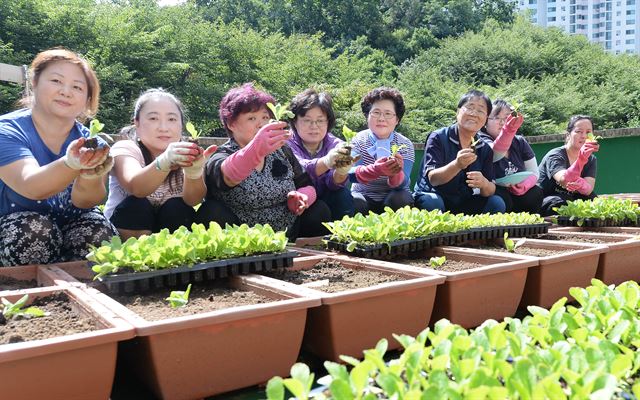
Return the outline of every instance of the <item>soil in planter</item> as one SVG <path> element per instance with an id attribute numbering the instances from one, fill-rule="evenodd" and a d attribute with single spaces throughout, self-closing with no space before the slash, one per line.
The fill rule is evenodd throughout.
<path id="1" fill-rule="evenodd" d="M 538 239 L 549 240 L 562 240 L 567 241 L 588 243 L 597 244 L 605 244 L 609 242 L 599 238 L 586 237 L 575 235 L 562 235 L 546 234 L 538 237 Z"/>
<path id="2" fill-rule="evenodd" d="M 198 314 L 213 311 L 239 306 L 260 304 L 272 302 L 277 300 L 251 291 L 229 288 L 226 279 L 209 282 L 192 286 L 187 305 L 183 307 L 172 308 L 167 300 L 172 289 L 168 289 L 142 294 L 111 296 L 116 300 L 148 321 L 156 321 L 165 319 Z M 173 290 L 186 290 L 186 288 L 174 288 Z"/>
<path id="3" fill-rule="evenodd" d="M 451 260 L 447 259 L 443 265 L 436 268 L 432 267 L 429 263 L 428 259 L 421 258 L 419 259 L 398 259 L 393 261 L 402 264 L 407 264 L 415 267 L 424 268 L 428 268 L 435 271 L 453 272 L 457 272 L 462 271 L 473 269 L 486 266 L 483 264 L 472 262 L 457 260 Z"/>
<path id="4" fill-rule="evenodd" d="M 348 290 L 362 288 L 390 282 L 406 280 L 404 277 L 365 269 L 344 267 L 339 261 L 331 260 L 322 260 L 316 264 L 313 268 L 305 270 L 290 270 L 286 269 L 272 272 L 265 275 L 295 284 L 304 285 L 324 292 L 333 293 Z"/>
<path id="5" fill-rule="evenodd" d="M 82 316 L 72 309 L 69 298 L 63 293 L 52 295 L 36 299 L 31 306 L 35 306 L 50 314 L 43 317 L 25 319 L 14 317 L 3 322 L 0 317 L 0 345 L 35 340 L 45 339 L 101 329 L 102 328 L 96 320 Z"/>
<path id="6" fill-rule="evenodd" d="M 4 291 L 5 290 L 14 290 L 32 288 L 38 287 L 37 280 L 18 280 L 10 277 L 4 276 L 0 276 L 0 290 Z"/>
<path id="7" fill-rule="evenodd" d="M 539 257 L 546 257 L 565 253 L 574 249 L 557 250 L 531 247 L 527 247 L 525 243 L 524 245 L 517 247 L 513 253 L 514 254 L 525 255 Z M 509 253 L 504 246 L 498 244 L 494 244 L 472 245 L 466 244 L 458 247 L 471 247 L 484 250 L 488 250 Z"/>

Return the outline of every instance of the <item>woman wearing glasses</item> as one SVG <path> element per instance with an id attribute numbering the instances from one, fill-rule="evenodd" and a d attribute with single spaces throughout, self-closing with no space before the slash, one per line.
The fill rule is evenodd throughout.
<path id="1" fill-rule="evenodd" d="M 267 107 L 267 103 L 275 103 L 275 99 L 267 93 L 258 90 L 249 82 L 242 86 L 230 89 L 220 102 L 219 111 L 220 119 L 230 139 L 207 161 L 205 181 L 207 188 L 207 195 L 196 216 L 198 222 L 207 223 L 213 220 L 221 225 L 245 223 L 249 225 L 268 224 L 276 231 L 287 231 L 287 236 L 291 241 L 300 236 L 318 236 L 328 233 L 322 223 L 330 220 L 330 210 L 322 200 L 316 200 L 316 191 L 310 178 L 286 144 L 290 136 L 286 122 L 269 122 L 273 116 Z"/>
<path id="2" fill-rule="evenodd" d="M 494 169 L 496 186 L 496 193 L 504 200 L 507 212 L 525 212 L 538 213 L 542 204 L 543 194 L 542 189 L 536 185 L 539 173 L 537 163 L 534 152 L 524 137 L 515 134 L 523 122 L 523 117 L 520 113 L 515 117 L 511 115 L 513 107 L 502 99 L 498 99 L 493 102 L 493 106 L 486 125 L 482 130 L 481 137 L 490 144 L 493 150 Z"/>
<path id="3" fill-rule="evenodd" d="M 290 104 L 290 108 L 294 116 L 291 126 L 293 134 L 288 144 L 313 182 L 318 198 L 322 200 L 329 206 L 333 220 L 337 220 L 346 215 L 352 216 L 354 212 L 353 198 L 347 185 L 348 173 L 353 163 L 350 150 L 344 143 L 329 132 L 335 127 L 335 117 L 332 107 L 332 99 L 326 92 L 319 93 L 313 89 L 308 89 L 294 97 Z"/>
<path id="4" fill-rule="evenodd" d="M 477 134 L 487 121 L 487 116 L 493 111 L 490 99 L 482 91 L 472 90 L 459 100 L 455 124 L 432 132 L 427 138 L 424 155 L 420 169 L 421 173 L 415 188 L 415 199 L 417 207 L 429 210 L 437 209 L 468 214 L 505 212 L 505 202 L 495 194 L 496 187 L 494 183 L 493 152 L 489 144 L 479 139 Z"/>
<path id="5" fill-rule="evenodd" d="M 409 187 L 410 174 L 415 158 L 414 147 L 410 140 L 396 131 L 395 129 L 402 119 L 405 109 L 403 98 L 397 89 L 382 87 L 373 90 L 365 95 L 361 103 L 361 108 L 367 120 L 368 129 L 358 133 L 352 141 L 353 152 L 361 158 L 356 163 L 354 168 L 350 173 L 350 179 L 353 183 L 352 191 L 356 211 L 365 214 L 369 211 L 380 213 L 387 206 L 395 210 L 408 205 L 413 205 L 413 199 Z"/>

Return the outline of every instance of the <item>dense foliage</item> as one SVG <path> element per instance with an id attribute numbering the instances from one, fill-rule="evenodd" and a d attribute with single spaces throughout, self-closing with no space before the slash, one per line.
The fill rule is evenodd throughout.
<path id="1" fill-rule="evenodd" d="M 291 378 L 274 377 L 267 386 L 268 400 L 281 400 L 285 398 L 285 387 L 296 399 L 337 400 L 392 398 L 397 399 L 628 399 L 640 397 L 638 338 L 640 334 L 640 286 L 631 280 L 614 288 L 594 279 L 588 288 L 572 288 L 569 293 L 578 301 L 576 306 L 566 304 L 567 298 L 562 298 L 548 310 L 535 306 L 527 307 L 531 315 L 523 319 L 507 318 L 501 323 L 490 319 L 474 330 L 468 331 L 444 319 L 437 322 L 432 330 L 427 328 L 415 338 L 405 335 L 394 336 L 405 348 L 401 355 L 388 361 L 384 358 L 387 348 L 386 340 L 381 340 L 375 348 L 365 351 L 363 362 L 348 356 L 341 357 L 349 366 L 327 361 L 323 364 L 331 376 L 322 380 L 328 390 L 309 397 L 314 377 L 304 363 L 292 366 Z"/>
<path id="2" fill-rule="evenodd" d="M 190 118 L 204 135 L 222 135 L 217 114 L 218 101 L 229 88 L 252 80 L 285 104 L 299 91 L 311 86 L 331 92 L 334 97 L 339 129 L 344 124 L 358 130 L 366 124 L 359 107 L 361 96 L 378 85 L 395 85 L 404 92 L 408 110 L 398 130 L 420 143 L 431 130 L 452 123 L 458 98 L 469 89 L 477 86 L 490 94 L 521 102 L 526 121 L 521 131 L 526 134 L 559 133 L 573 113 L 593 114 L 597 128 L 636 126 L 640 121 L 640 61 L 637 56 L 613 56 L 579 36 L 569 36 L 556 29 L 539 29 L 515 14 L 511 0 L 407 0 L 396 1 L 344 0 L 191 0 L 177 7 L 160 7 L 152 0 L 0 0 L 0 62 L 17 65 L 28 64 L 38 51 L 61 45 L 86 55 L 95 66 L 103 88 L 99 117 L 110 133 L 129 123 L 134 99 L 148 87 L 163 87 L 177 94 L 186 104 Z M 0 82 L 0 114 L 10 111 L 19 97 L 20 87 Z"/>

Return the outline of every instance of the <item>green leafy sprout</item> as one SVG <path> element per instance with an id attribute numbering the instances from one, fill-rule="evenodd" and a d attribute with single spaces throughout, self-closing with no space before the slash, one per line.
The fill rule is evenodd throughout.
<path id="1" fill-rule="evenodd" d="M 2 315 L 7 319 L 18 317 L 24 318 L 43 317 L 49 314 L 40 309 L 36 307 L 29 307 L 23 310 L 23 308 L 28 300 L 29 296 L 25 294 L 25 295 L 14 303 L 12 303 L 3 297 L 1 300 L 3 306 Z"/>
<path id="2" fill-rule="evenodd" d="M 515 101 L 513 101 L 512 104 L 511 112 L 511 116 L 515 118 L 518 116 L 521 105 L 519 102 Z"/>
<path id="3" fill-rule="evenodd" d="M 480 140 L 479 137 L 473 136 L 470 144 L 470 148 L 473 150 L 474 154 L 476 150 L 476 145 L 478 144 Z"/>
<path id="4" fill-rule="evenodd" d="M 517 248 L 524 244 L 525 240 L 524 238 L 518 241 L 519 242 L 514 242 L 513 240 L 508 238 L 508 234 L 509 233 L 505 232 L 503 237 L 505 248 L 506 248 L 508 252 L 514 253 Z"/>
<path id="5" fill-rule="evenodd" d="M 196 140 L 200 138 L 201 134 L 195 127 L 192 122 L 187 122 L 186 126 L 185 127 L 187 131 L 190 135 L 192 139 Z"/>
<path id="6" fill-rule="evenodd" d="M 394 157 L 398 152 L 404 148 L 406 148 L 406 145 L 402 144 L 402 145 L 393 144 L 391 147 L 391 157 Z"/>
<path id="7" fill-rule="evenodd" d="M 429 264 L 431 268 L 437 269 L 441 267 L 445 264 L 446 260 L 446 256 L 442 256 L 438 257 L 431 257 L 429 260 Z"/>
<path id="8" fill-rule="evenodd" d="M 169 297 L 165 299 L 169 302 L 170 306 L 173 308 L 185 307 L 189 300 L 189 296 L 192 285 L 193 284 L 189 284 L 186 291 L 172 291 Z"/>
<path id="9" fill-rule="evenodd" d="M 599 140 L 604 138 L 601 136 L 596 136 L 591 132 L 590 131 L 587 135 L 587 142 L 592 142 L 597 143 L 598 141 Z"/>
<path id="10" fill-rule="evenodd" d="M 97 119 L 93 119 L 90 123 L 89 130 L 90 133 L 89 136 L 91 138 L 97 137 L 101 132 L 104 127 L 104 124 L 102 123 Z"/>
<path id="11" fill-rule="evenodd" d="M 269 102 L 267 106 L 272 112 L 274 116 L 274 120 L 270 121 L 273 122 L 280 121 L 286 119 L 291 119 L 296 116 L 288 109 L 288 103 L 283 105 L 277 104 L 275 105 Z"/>
<path id="12" fill-rule="evenodd" d="M 342 133 L 344 137 L 347 144 L 348 145 L 350 145 L 351 140 L 356 136 L 357 132 L 354 131 L 349 128 L 345 125 L 344 125 L 342 129 Z"/>

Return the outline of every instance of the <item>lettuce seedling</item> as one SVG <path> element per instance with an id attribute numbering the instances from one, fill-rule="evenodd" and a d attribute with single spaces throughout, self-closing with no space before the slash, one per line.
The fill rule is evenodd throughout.
<path id="1" fill-rule="evenodd" d="M 445 264 L 446 260 L 446 256 L 443 256 L 439 257 L 431 257 L 429 260 L 429 264 L 431 268 L 437 269 L 441 267 Z"/>
<path id="2" fill-rule="evenodd" d="M 88 148 L 95 149 L 99 147 L 97 138 L 101 133 L 102 129 L 104 128 L 104 124 L 100 123 L 99 119 L 94 119 L 90 121 L 89 132 L 89 138 L 85 140 L 83 147 Z"/>
<path id="3" fill-rule="evenodd" d="M 286 119 L 291 119 L 296 116 L 288 109 L 288 104 L 281 105 L 277 104 L 275 105 L 269 102 L 267 106 L 272 112 L 275 118 L 269 121 L 274 122 L 280 121 Z"/>
<path id="4" fill-rule="evenodd" d="M 200 137 L 201 135 L 195 127 L 192 122 L 187 122 L 187 124 L 185 126 L 186 131 L 190 134 L 191 139 L 194 139 L 192 140 L 197 141 Z"/>
<path id="5" fill-rule="evenodd" d="M 513 101 L 512 104 L 511 112 L 511 116 L 515 118 L 518 116 L 520 107 L 521 106 L 519 102 L 517 102 Z"/>
<path id="6" fill-rule="evenodd" d="M 0 299 L 3 305 L 2 316 L 7 319 L 18 317 L 24 318 L 41 317 L 48 315 L 48 313 L 46 313 L 42 310 L 36 307 L 29 307 L 23 310 L 23 308 L 28 300 L 29 296 L 25 294 L 25 295 L 18 300 L 14 303 L 12 303 L 5 298 Z"/>
<path id="7" fill-rule="evenodd" d="M 345 125 L 344 125 L 342 129 L 342 133 L 345 139 L 346 145 L 349 146 L 352 139 L 356 136 L 357 132 L 354 131 L 350 129 Z"/>
<path id="8" fill-rule="evenodd" d="M 506 248 L 508 252 L 514 253 L 517 248 L 524 244 L 525 240 L 524 238 L 519 240 L 518 242 L 514 242 L 513 240 L 508 238 L 508 234 L 509 233 L 505 232 L 503 237 L 504 241 L 505 248 Z"/>
<path id="9" fill-rule="evenodd" d="M 476 146 L 479 142 L 480 140 L 478 137 L 474 136 L 471 141 L 470 146 L 470 147 L 475 154 L 476 152 Z"/>
<path id="10" fill-rule="evenodd" d="M 189 284 L 186 291 L 172 291 L 169 297 L 164 300 L 167 300 L 172 308 L 182 307 L 186 306 L 189 300 L 189 296 L 192 284 Z"/>
<path id="11" fill-rule="evenodd" d="M 597 141 L 604 138 L 601 136 L 596 136 L 591 132 L 590 131 L 587 135 L 587 139 L 585 140 L 588 142 L 595 143 L 599 142 Z"/>
<path id="12" fill-rule="evenodd" d="M 406 145 L 401 145 L 393 144 L 391 147 L 391 157 L 394 157 L 396 153 L 404 148 L 406 148 Z"/>

